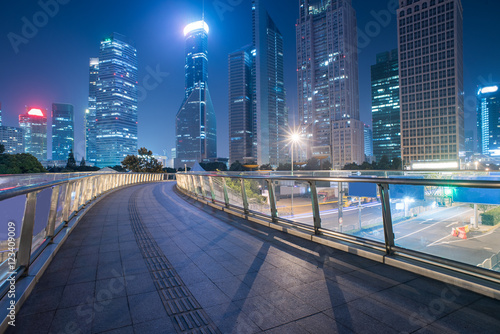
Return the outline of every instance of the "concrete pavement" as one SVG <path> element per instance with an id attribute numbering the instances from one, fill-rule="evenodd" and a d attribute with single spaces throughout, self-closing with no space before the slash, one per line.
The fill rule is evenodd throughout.
<path id="1" fill-rule="evenodd" d="M 181 197 L 173 191 L 174 182 L 133 186 L 112 193 L 93 207 L 70 236 L 17 316 L 17 326 L 9 331 L 17 333 L 296 333 L 492 333 L 500 329 L 500 302 L 477 294 L 362 258 L 335 250 L 240 219 Z"/>

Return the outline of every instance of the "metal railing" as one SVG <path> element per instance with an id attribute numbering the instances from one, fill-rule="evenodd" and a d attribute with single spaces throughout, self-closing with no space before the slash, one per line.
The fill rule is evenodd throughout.
<path id="1" fill-rule="evenodd" d="M 0 206 L 2 231 L 0 231 L 0 297 L 5 295 L 8 285 L 7 279 L 14 277 L 17 279 L 28 274 L 29 267 L 44 249 L 51 244 L 59 232 L 68 226 L 68 222 L 74 217 L 88 204 L 101 195 L 113 189 L 134 184 L 167 180 L 176 178 L 168 174 L 124 173 L 95 174 L 89 176 L 71 177 L 62 181 L 46 182 L 38 185 L 20 186 L 5 190 L 0 192 Z"/>
<path id="2" fill-rule="evenodd" d="M 375 176 L 327 177 L 305 176 L 277 176 L 246 173 L 238 175 L 231 173 L 177 173 L 177 186 L 180 190 L 197 199 L 222 207 L 234 209 L 242 214 L 259 217 L 267 221 L 295 228 L 312 236 L 320 236 L 367 247 L 388 256 L 396 255 L 431 264 L 500 283 L 500 272 L 482 268 L 481 264 L 500 249 L 499 226 L 485 226 L 479 222 L 478 206 L 486 207 L 485 211 L 494 210 L 500 203 L 500 181 L 496 179 L 446 179 L 446 175 L 439 179 L 416 178 L 409 176 L 379 177 Z M 474 189 L 480 189 L 483 194 L 489 194 L 486 206 L 484 199 L 478 200 L 472 194 Z M 475 242 L 466 241 L 467 237 Z"/>

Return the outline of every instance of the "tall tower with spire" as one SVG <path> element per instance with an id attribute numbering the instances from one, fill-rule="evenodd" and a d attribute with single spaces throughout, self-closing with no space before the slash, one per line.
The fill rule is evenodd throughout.
<path id="1" fill-rule="evenodd" d="M 186 39 L 185 86 L 185 98 L 176 116 L 176 146 L 177 156 L 175 162 L 175 168 L 194 165 L 197 162 L 217 157 L 216 120 L 215 113 L 208 87 L 208 38 L 209 28 L 205 21 L 201 20 L 187 25 L 184 30 L 184 35 Z"/>

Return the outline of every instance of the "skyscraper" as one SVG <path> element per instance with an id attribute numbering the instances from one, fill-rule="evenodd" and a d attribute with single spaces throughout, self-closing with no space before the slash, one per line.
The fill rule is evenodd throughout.
<path id="1" fill-rule="evenodd" d="M 185 97 L 181 107 L 176 116 L 176 153 L 175 168 L 183 167 L 186 164 L 191 167 L 194 163 L 199 162 L 205 159 L 217 158 L 216 118 L 208 87 L 208 40 L 209 26 L 203 21 L 197 21 L 186 26 L 184 30 L 184 35 L 186 40 L 185 91 Z"/>
<path id="2" fill-rule="evenodd" d="M 373 134 L 372 129 L 369 125 L 365 124 L 364 127 L 364 153 L 365 157 L 369 159 L 371 157 L 373 157 Z"/>
<path id="3" fill-rule="evenodd" d="M 342 168 L 345 164 L 355 162 L 361 164 L 364 160 L 364 149 L 363 124 L 359 119 L 358 63 L 356 15 L 351 0 L 300 0 L 299 18 L 296 25 L 297 51 L 298 102 L 299 114 L 303 136 L 307 139 L 308 148 L 307 157 L 330 157 L 334 169 Z"/>
<path id="4" fill-rule="evenodd" d="M 266 10 L 259 0 L 252 0 L 253 42 L 255 50 L 253 69 L 254 83 L 253 109 L 254 117 L 254 147 L 256 151 L 254 155 L 259 165 L 268 164 L 275 166 L 287 162 L 288 153 L 285 149 L 286 143 L 286 133 L 288 129 L 288 115 L 285 104 L 283 36 Z"/>
<path id="5" fill-rule="evenodd" d="M 229 54 L 229 148 L 229 160 L 231 164 L 237 161 L 244 163 L 249 163 L 256 162 L 256 148 L 254 144 L 254 107 L 253 109 L 254 82 L 252 73 L 254 49 L 252 45 Z"/>
<path id="6" fill-rule="evenodd" d="M 89 75 L 89 87 L 88 108 L 85 113 L 85 130 L 86 152 L 86 160 L 90 163 L 95 165 L 97 161 L 97 148 L 96 141 L 97 137 L 96 124 L 96 107 L 97 103 L 96 99 L 97 93 L 97 85 L 99 70 L 99 58 L 90 58 Z"/>
<path id="7" fill-rule="evenodd" d="M 101 43 L 99 57 L 99 64 L 96 99 L 96 150 L 97 158 L 96 165 L 102 167 L 120 165 L 122 160 L 128 155 L 137 155 L 137 116 L 137 94 L 138 72 L 137 51 L 125 37 L 114 32 L 109 38 L 104 39 Z"/>
<path id="8" fill-rule="evenodd" d="M 0 142 L 4 147 L 6 153 L 11 154 L 24 153 L 23 136 L 23 131 L 21 128 L 13 127 L 2 125 L 2 118 L 1 113 L 2 115 L 1 102 L 0 105 Z"/>
<path id="9" fill-rule="evenodd" d="M 67 160 L 70 151 L 74 151 L 74 111 L 73 105 L 54 103 L 52 106 L 52 160 Z"/>
<path id="10" fill-rule="evenodd" d="M 19 117 L 19 122 L 20 126 L 23 130 L 24 140 L 24 152 L 31 154 L 37 158 L 41 162 L 47 161 L 47 112 L 45 109 L 39 108 L 26 107 L 26 114 L 21 114 Z"/>
<path id="11" fill-rule="evenodd" d="M 500 90 L 498 85 L 492 85 L 490 86 L 484 86 L 480 87 L 477 93 L 477 133 L 479 152 L 485 155 L 496 156 L 500 156 Z"/>
<path id="12" fill-rule="evenodd" d="M 398 50 L 395 49 L 390 52 L 379 53 L 376 57 L 376 64 L 371 67 L 372 114 L 373 138 L 373 153 L 378 162 L 385 154 L 391 162 L 395 158 L 401 158 L 401 136 L 400 117 Z"/>
<path id="13" fill-rule="evenodd" d="M 463 11 L 460 0 L 425 0 L 421 1 L 401 0 L 398 12 L 398 33 L 401 110 L 402 150 L 402 159 L 405 166 L 415 161 L 444 161 L 453 162 L 458 169 L 459 154 L 464 148 L 463 46 Z"/>

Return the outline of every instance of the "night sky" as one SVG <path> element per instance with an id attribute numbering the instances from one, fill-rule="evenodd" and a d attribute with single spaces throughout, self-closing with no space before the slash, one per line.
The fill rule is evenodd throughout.
<path id="1" fill-rule="evenodd" d="M 60 0 L 59 11 L 45 22 L 37 0 L 1 1 L 0 10 L 0 97 L 4 125 L 18 126 L 18 115 L 24 112 L 24 105 L 40 106 L 50 111 L 52 102 L 73 104 L 75 108 L 75 127 L 76 153 L 78 161 L 84 152 L 83 114 L 87 107 L 89 58 L 98 56 L 100 41 L 112 32 L 121 33 L 135 41 L 139 60 L 139 86 L 150 72 L 161 71 L 159 84 L 139 104 L 139 144 L 161 155 L 166 148 L 168 156 L 175 145 L 175 116 L 184 98 L 184 26 L 202 18 L 202 0 L 150 0 L 146 1 L 116 0 Z M 251 0 L 205 0 L 205 19 L 210 27 L 209 42 L 209 86 L 217 114 L 218 130 L 218 156 L 228 157 L 228 135 L 227 58 L 229 53 L 252 42 Z M 475 125 L 475 93 L 477 85 L 500 81 L 500 39 L 498 14 L 500 10 L 500 2 L 496 0 L 463 0 L 464 14 L 464 59 L 466 104 L 465 109 L 466 130 L 473 130 Z M 380 26 L 372 12 L 387 10 L 390 0 L 353 0 L 353 5 L 357 12 L 358 30 L 365 32 L 376 24 L 381 30 L 376 35 L 370 31 L 359 56 L 359 75 L 361 120 L 371 125 L 370 67 L 375 61 L 375 54 L 397 48 L 396 16 L 392 14 L 389 25 Z M 287 93 L 287 103 L 292 113 L 297 113 L 295 38 L 295 23 L 298 16 L 298 0 L 262 0 L 284 36 L 285 46 L 285 78 Z M 9 32 L 22 36 L 23 18 L 33 23 L 34 15 L 41 27 L 21 44 L 16 54 L 9 40 Z M 226 12 L 216 11 L 216 2 L 226 4 Z"/>

